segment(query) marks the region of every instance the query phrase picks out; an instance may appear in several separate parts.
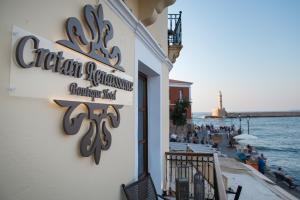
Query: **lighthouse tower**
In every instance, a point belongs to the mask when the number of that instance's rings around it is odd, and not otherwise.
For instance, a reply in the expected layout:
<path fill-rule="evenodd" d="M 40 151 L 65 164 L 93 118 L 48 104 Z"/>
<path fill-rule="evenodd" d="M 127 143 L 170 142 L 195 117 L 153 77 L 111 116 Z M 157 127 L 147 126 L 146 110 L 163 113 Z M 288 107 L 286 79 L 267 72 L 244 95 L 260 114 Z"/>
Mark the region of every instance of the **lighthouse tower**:
<path fill-rule="evenodd" d="M 219 91 L 219 109 L 222 110 L 223 109 L 222 100 L 222 93 L 223 92 Z"/>
<path fill-rule="evenodd" d="M 222 93 L 223 92 L 219 91 L 219 96 L 218 101 L 219 99 L 218 104 L 219 104 L 217 108 L 215 108 L 212 112 L 212 117 L 219 118 L 221 118 L 226 117 L 227 113 L 224 107 L 223 106 Z"/>

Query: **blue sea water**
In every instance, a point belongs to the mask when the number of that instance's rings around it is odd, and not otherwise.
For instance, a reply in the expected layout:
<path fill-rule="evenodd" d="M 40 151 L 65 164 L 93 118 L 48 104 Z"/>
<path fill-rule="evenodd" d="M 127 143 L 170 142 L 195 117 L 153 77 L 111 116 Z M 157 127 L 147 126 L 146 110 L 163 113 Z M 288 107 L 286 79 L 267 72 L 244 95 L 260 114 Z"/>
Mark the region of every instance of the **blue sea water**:
<path fill-rule="evenodd" d="M 300 117 L 267 117 L 265 118 L 252 118 L 249 120 L 250 128 L 250 134 L 254 135 L 258 137 L 258 139 L 254 141 L 248 141 L 251 145 L 255 146 L 258 152 L 263 154 L 267 158 L 270 165 L 271 169 L 275 169 L 279 166 L 283 168 L 286 173 L 294 177 L 297 183 L 300 184 Z M 233 124 L 238 128 L 240 124 L 239 119 L 205 119 L 203 117 L 209 113 L 193 113 L 193 122 L 198 125 L 207 124 L 212 124 L 216 126 L 225 125 L 230 126 Z M 241 123 L 243 131 L 247 134 L 247 119 L 242 119 Z"/>

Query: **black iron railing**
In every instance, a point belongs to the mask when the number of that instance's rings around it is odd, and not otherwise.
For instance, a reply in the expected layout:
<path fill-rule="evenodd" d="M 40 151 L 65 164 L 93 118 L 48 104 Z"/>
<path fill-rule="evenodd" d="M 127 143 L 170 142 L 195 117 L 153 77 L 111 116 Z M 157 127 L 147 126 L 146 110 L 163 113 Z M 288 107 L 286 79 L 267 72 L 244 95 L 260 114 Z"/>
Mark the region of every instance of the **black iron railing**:
<path fill-rule="evenodd" d="M 181 16 L 182 12 L 180 10 L 179 14 L 168 14 L 168 22 L 169 20 L 168 29 L 168 44 L 171 45 L 181 45 L 182 39 L 182 29 Z"/>
<path fill-rule="evenodd" d="M 227 197 L 219 164 L 217 155 L 212 153 L 204 153 L 182 152 L 165 152 L 165 189 L 167 194 L 173 196 L 176 192 L 178 185 L 177 183 L 179 179 L 184 180 L 188 183 L 188 188 L 189 198 L 196 199 L 206 199 L 223 200 L 227 199 Z"/>

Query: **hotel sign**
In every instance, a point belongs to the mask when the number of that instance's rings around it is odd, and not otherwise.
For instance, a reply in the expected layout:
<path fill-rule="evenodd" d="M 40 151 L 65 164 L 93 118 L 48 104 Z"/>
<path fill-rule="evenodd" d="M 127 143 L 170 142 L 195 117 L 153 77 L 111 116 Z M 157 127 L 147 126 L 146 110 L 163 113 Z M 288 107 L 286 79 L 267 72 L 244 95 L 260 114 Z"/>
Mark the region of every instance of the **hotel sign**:
<path fill-rule="evenodd" d="M 56 52 L 52 52 L 48 49 L 40 48 L 39 45 L 40 40 L 36 37 L 32 35 L 28 35 L 21 38 L 17 45 L 16 50 L 16 60 L 20 67 L 25 69 L 33 67 L 39 67 L 45 70 L 51 71 L 62 75 L 69 76 L 76 78 L 82 78 L 84 71 L 86 72 L 85 80 L 90 81 L 91 88 L 97 86 L 101 84 L 115 88 L 127 91 L 133 91 L 133 82 L 127 80 L 106 72 L 98 69 L 96 63 L 92 61 L 85 63 L 80 62 L 73 59 L 64 59 L 63 51 Z M 108 90 L 103 90 L 103 92 L 94 90 L 90 90 L 89 88 L 83 88 L 77 87 L 77 83 L 71 83 L 69 89 L 71 94 L 74 95 L 85 96 L 95 98 L 95 97 L 114 100 L 116 99 L 116 90 L 113 92 L 108 92 Z M 32 43 L 33 47 L 31 51 L 34 55 L 34 60 L 25 63 L 24 54 L 24 48 L 27 43 Z M 82 69 L 85 65 L 85 70 Z"/>
<path fill-rule="evenodd" d="M 113 29 L 112 25 L 109 21 L 104 19 L 102 6 L 98 5 L 95 9 L 92 5 L 86 5 L 83 10 L 86 26 L 82 26 L 80 22 L 77 18 L 73 17 L 68 18 L 65 26 L 68 39 L 53 42 L 28 32 L 17 27 L 13 28 L 12 44 L 13 54 L 11 65 L 11 88 L 10 95 L 35 97 L 44 98 L 52 98 L 57 105 L 67 108 L 64 116 L 63 123 L 63 128 L 66 134 L 71 135 L 78 133 L 84 120 L 90 121 L 88 130 L 82 138 L 80 144 L 80 151 L 82 156 L 87 157 L 93 154 L 96 164 L 99 164 L 101 151 L 109 149 L 112 137 L 108 127 L 109 123 L 111 128 L 117 128 L 120 123 L 120 115 L 119 110 L 125 105 L 131 105 L 133 97 L 132 93 L 133 87 L 132 77 L 128 76 L 125 72 L 125 68 L 121 66 L 121 52 L 118 46 L 110 47 L 108 43 L 113 37 Z M 85 106 L 88 110 L 78 113 L 73 111 L 81 105 Z M 83 31 L 83 27 L 88 27 L 87 31 Z M 90 38 L 84 34 L 90 32 Z"/>

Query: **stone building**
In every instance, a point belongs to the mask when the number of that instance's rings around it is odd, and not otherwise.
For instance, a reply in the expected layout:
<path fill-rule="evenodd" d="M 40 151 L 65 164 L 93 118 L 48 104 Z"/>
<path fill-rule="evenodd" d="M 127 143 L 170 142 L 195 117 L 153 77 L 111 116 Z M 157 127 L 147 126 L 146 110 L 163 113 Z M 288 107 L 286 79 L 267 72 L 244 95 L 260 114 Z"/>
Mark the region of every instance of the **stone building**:
<path fill-rule="evenodd" d="M 173 110 L 173 108 L 178 100 L 187 100 L 191 103 L 192 103 L 191 98 L 191 85 L 193 84 L 192 82 L 188 82 L 170 79 L 169 82 L 169 86 L 170 104 L 170 110 Z M 192 110 L 191 106 L 190 106 L 187 111 L 187 119 L 191 120 L 192 116 Z"/>

